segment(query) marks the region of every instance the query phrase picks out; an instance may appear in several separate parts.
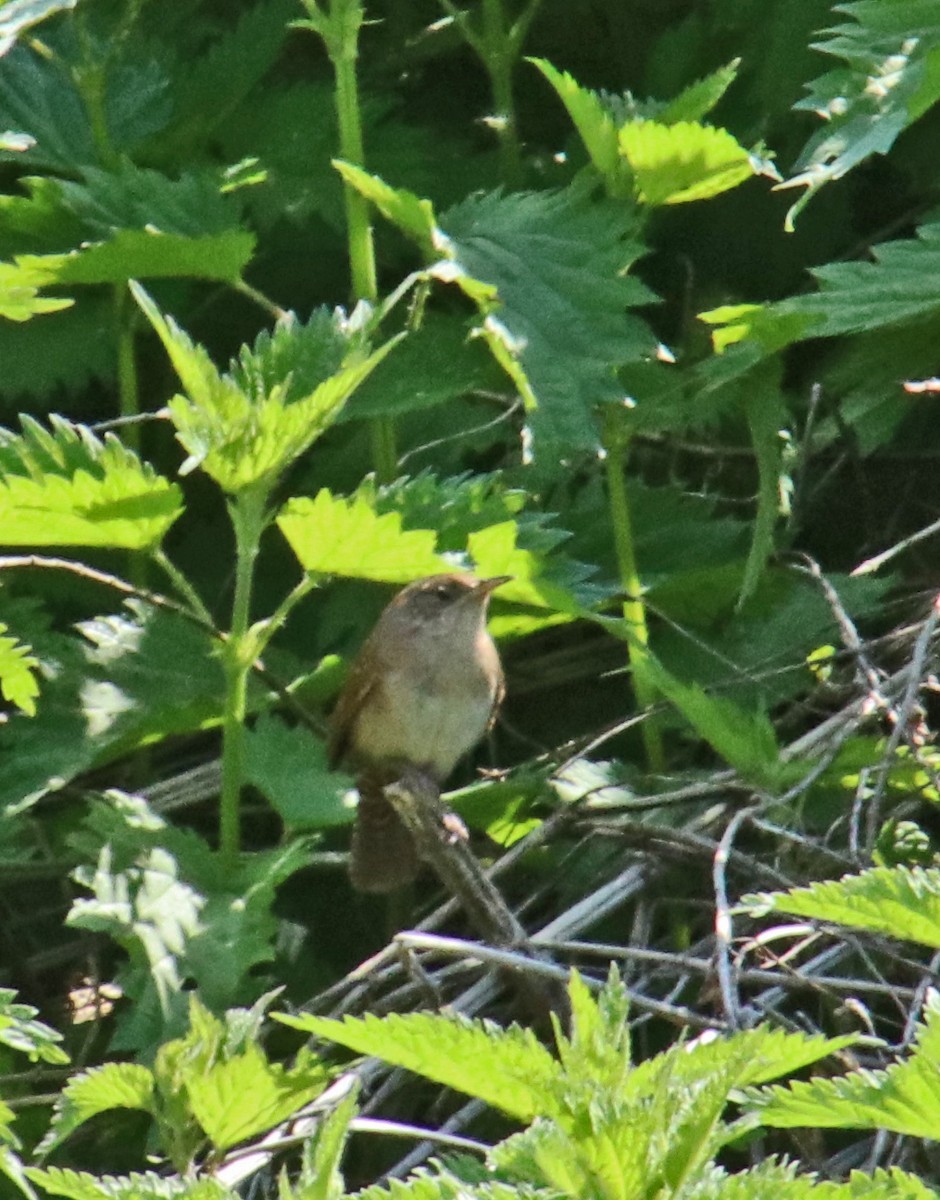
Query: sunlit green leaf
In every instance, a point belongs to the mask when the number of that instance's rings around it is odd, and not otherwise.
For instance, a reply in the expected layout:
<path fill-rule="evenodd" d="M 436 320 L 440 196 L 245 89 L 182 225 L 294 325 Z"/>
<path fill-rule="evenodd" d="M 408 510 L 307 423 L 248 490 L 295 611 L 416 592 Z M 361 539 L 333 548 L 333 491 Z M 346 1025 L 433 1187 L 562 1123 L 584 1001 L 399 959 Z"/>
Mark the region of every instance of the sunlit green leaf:
<path fill-rule="evenodd" d="M 747 1106 L 764 1125 L 785 1128 L 805 1126 L 813 1128 L 887 1129 L 907 1136 L 936 1139 L 936 1114 L 940 1105 L 940 1010 L 934 1000 L 925 1008 L 925 1023 L 919 1027 L 917 1039 L 911 1052 L 884 1070 L 860 1070 L 835 1078 L 817 1078 L 809 1082 L 796 1081 L 786 1085 L 747 1093 Z"/>
<path fill-rule="evenodd" d="M 61 1047 L 62 1035 L 43 1022 L 36 1019 L 38 1011 L 35 1007 L 15 1001 L 16 993 L 13 989 L 1 988 L 0 993 L 0 1044 L 25 1055 L 33 1062 L 42 1062 L 59 1066 L 68 1063 L 69 1057 Z"/>
<path fill-rule="evenodd" d="M 897 867 L 878 867 L 836 880 L 823 881 L 785 892 L 752 894 L 741 899 L 756 913 L 781 912 L 846 925 L 913 941 L 940 949 L 940 869 Z"/>
<path fill-rule="evenodd" d="M 340 366 L 299 397 L 289 398 L 290 379 L 272 384 L 264 395 L 248 395 L 238 381 L 245 375 L 245 361 L 228 376 L 217 371 L 203 347 L 194 344 L 172 319 L 164 317 L 139 285 L 131 284 L 135 297 L 164 344 L 187 394 L 174 397 L 168 405 L 180 441 L 189 454 L 183 472 L 199 466 L 227 492 L 234 494 L 255 486 L 270 488 L 284 469 L 309 447 L 332 422 L 349 396 L 398 341 L 393 338 L 371 354 L 366 352 L 354 330 L 349 333 L 349 349 Z M 332 342 L 336 331 L 325 326 L 322 333 Z M 337 327 L 344 328 L 341 316 L 335 317 Z"/>
<path fill-rule="evenodd" d="M 324 488 L 314 498 L 300 497 L 287 502 L 276 521 L 306 571 L 405 584 L 422 576 L 453 569 L 453 564 L 435 552 L 436 535 L 433 530 L 403 530 L 400 514 L 394 513 L 379 514 L 363 493 L 348 499 L 333 496 Z"/>
<path fill-rule="evenodd" d="M 35 262 L 31 265 L 19 260 L 14 263 L 0 263 L 0 316 L 20 323 L 38 314 L 58 311 L 73 305 L 71 299 L 40 296 L 39 289 L 55 282 L 55 272 Z"/>
<path fill-rule="evenodd" d="M 181 490 L 139 459 L 134 452 L 109 433 L 102 441 L 86 427 L 53 416 L 49 431 L 28 416 L 21 417 L 22 434 L 0 429 L 0 538 L 4 544 L 40 546 L 75 545 L 146 549 L 158 543 L 182 511 Z"/>
<path fill-rule="evenodd" d="M 330 1078 L 330 1072 L 312 1057 L 304 1057 L 298 1066 L 289 1070 L 277 1064 L 271 1064 L 258 1045 L 250 1045 L 240 1054 L 216 1063 L 188 1079 L 186 1085 L 189 1101 L 194 1115 L 217 1149 L 227 1149 L 239 1142 L 265 1131 L 295 1112 L 324 1089 Z"/>
<path fill-rule="evenodd" d="M 619 147 L 633 171 L 637 196 L 641 203 L 651 206 L 683 203 L 710 198 L 736 186 L 756 173 L 752 156 L 725 130 L 686 121 L 668 125 L 648 120 L 631 122 L 619 130 Z"/>
<path fill-rule="evenodd" d="M 67 1083 L 56 1103 L 49 1129 L 41 1148 L 46 1152 L 60 1144 L 73 1132 L 92 1117 L 114 1109 L 125 1108 L 150 1111 L 153 1105 L 154 1083 L 152 1072 L 140 1064 L 110 1062 L 79 1074 Z"/>
<path fill-rule="evenodd" d="M 340 1021 L 308 1015 L 294 1016 L 275 1014 L 278 1019 L 294 1028 L 336 1042 L 362 1054 L 374 1055 L 481 1099 L 519 1119 L 528 1120 L 552 1105 L 553 1087 L 559 1079 L 559 1066 L 531 1031 L 514 1026 L 505 1030 L 491 1023 L 429 1013 L 393 1014 L 381 1019 L 369 1015 L 360 1019 L 346 1018 Z"/>
<path fill-rule="evenodd" d="M 35 715 L 37 698 L 40 690 L 37 676 L 38 660 L 32 655 L 30 647 L 19 642 L 15 637 L 5 636 L 8 632 L 7 626 L 0 621 L 0 692 L 5 700 L 15 705 L 23 712 L 30 716 Z"/>

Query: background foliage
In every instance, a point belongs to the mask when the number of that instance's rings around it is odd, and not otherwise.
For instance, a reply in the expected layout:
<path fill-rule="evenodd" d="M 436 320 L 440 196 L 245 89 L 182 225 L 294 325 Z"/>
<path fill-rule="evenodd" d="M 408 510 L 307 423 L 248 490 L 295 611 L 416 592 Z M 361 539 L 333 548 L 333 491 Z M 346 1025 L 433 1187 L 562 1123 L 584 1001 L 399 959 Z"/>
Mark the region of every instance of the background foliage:
<path fill-rule="evenodd" d="M 0 1165 L 9 1191 L 77 1197 L 223 1195 L 251 1176 L 287 1196 L 342 1196 L 345 1182 L 371 1184 L 397 1160 L 400 1128 L 368 1126 L 375 1114 L 455 1135 L 448 1158 L 393 1186 L 396 1194 L 633 1196 L 820 1191 L 922 1197 L 935 1173 L 937 900 L 934 719 L 936 428 L 940 0 L 706 0 L 475 0 L 462 7 L 445 0 L 8 0 L 0 5 L 0 933 Z M 397 914 L 351 892 L 345 877 L 350 781 L 325 765 L 323 723 L 348 661 L 396 585 L 453 566 L 512 576 L 491 608 L 510 683 L 503 721 L 451 797 L 532 941 L 525 955 L 480 945 L 428 877 Z M 346 1072 L 330 1050 L 300 1048 L 286 1024 L 375 1057 Z M 276 1005 L 319 1013 L 272 1026 L 266 1014 Z M 676 1025 L 722 1038 L 676 1043 Z M 548 1021 L 539 988 L 572 1023 Z M 243 1149 L 276 1127 L 276 1149 Z M 378 1058 L 434 1081 L 407 1082 Z M 461 1019 L 416 1011 L 449 1003 Z"/>

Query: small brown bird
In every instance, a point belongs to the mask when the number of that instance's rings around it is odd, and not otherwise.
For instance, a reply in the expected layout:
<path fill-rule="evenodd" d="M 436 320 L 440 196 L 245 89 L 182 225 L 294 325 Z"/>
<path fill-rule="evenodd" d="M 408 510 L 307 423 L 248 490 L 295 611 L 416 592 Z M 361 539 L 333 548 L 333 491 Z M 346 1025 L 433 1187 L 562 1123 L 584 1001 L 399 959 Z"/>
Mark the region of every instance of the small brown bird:
<path fill-rule="evenodd" d="M 496 648 L 485 626 L 490 594 L 511 577 L 478 578 L 462 573 L 435 575 L 409 584 L 387 605 L 353 663 L 331 719 L 329 758 L 332 767 L 345 762 L 355 771 L 360 798 L 352 842 L 350 873 L 355 888 L 369 892 L 390 892 L 413 880 L 419 867 L 416 846 L 381 789 L 401 777 L 404 767 L 419 768 L 441 785 L 460 759 L 476 745 L 494 718 L 504 692 L 503 674 Z"/>

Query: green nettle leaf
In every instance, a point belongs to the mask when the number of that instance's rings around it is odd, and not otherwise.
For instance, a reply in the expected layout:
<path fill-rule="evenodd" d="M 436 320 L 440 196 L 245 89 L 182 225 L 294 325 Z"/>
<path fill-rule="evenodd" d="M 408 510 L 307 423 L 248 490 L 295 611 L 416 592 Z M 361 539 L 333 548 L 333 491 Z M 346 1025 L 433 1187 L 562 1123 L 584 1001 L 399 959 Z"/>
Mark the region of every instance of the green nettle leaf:
<path fill-rule="evenodd" d="M 207 138 L 230 117 L 234 109 L 264 77 L 276 60 L 289 29 L 288 22 L 297 12 L 296 0 L 262 0 L 238 16 L 237 22 L 195 59 L 187 58 L 184 69 L 177 72 L 173 82 L 173 109 L 171 122 L 161 135 L 160 148 L 164 155 L 171 153 L 183 161 L 196 146 L 204 146 Z"/>
<path fill-rule="evenodd" d="M 13 704 L 28 716 L 36 714 L 36 700 L 40 690 L 36 672 L 40 665 L 39 660 L 32 655 L 30 647 L 21 643 L 14 637 L 6 636 L 8 629 L 4 623 L 0 621 L 0 692 L 5 700 Z"/>
<path fill-rule="evenodd" d="M 54 271 L 35 262 L 30 266 L 18 260 L 14 263 L 0 263 L 0 316 L 16 322 L 23 322 L 38 314 L 59 311 L 70 306 L 75 302 L 70 299 L 39 296 L 39 289 L 55 281 Z"/>
<path fill-rule="evenodd" d="M 245 759 L 245 780 L 261 791 L 288 826 L 294 829 L 315 829 L 347 824 L 354 818 L 354 810 L 343 801 L 347 789 L 342 778 L 327 767 L 324 741 L 302 725 L 291 728 L 275 716 L 263 714 L 246 734 Z"/>
<path fill-rule="evenodd" d="M 174 177 L 125 161 L 113 172 L 87 167 L 82 173 L 81 182 L 65 180 L 56 184 L 61 204 L 89 231 L 101 238 L 106 238 L 121 230 L 150 230 L 194 238 L 239 230 L 239 207 L 236 201 L 222 193 L 220 174 L 206 170 L 187 170 Z"/>
<path fill-rule="evenodd" d="M 91 244 L 65 254 L 18 256 L 17 263 L 25 270 L 45 273 L 50 281 L 59 284 L 123 283 L 132 278 L 156 278 L 189 277 L 230 282 L 238 281 L 254 250 L 254 234 L 233 229 L 219 234 L 189 237 L 153 229 L 140 230 L 124 229 L 117 231 L 109 240 Z"/>
<path fill-rule="evenodd" d="M 470 533 L 467 542 L 467 550 L 474 563 L 476 573 L 483 577 L 504 574 L 513 576 L 499 591 L 500 599 L 565 613 L 571 616 L 582 615 L 585 609 L 569 588 L 544 573 L 547 565 L 540 554 L 516 545 L 519 529 L 517 521 L 506 521 Z"/>
<path fill-rule="evenodd" d="M 730 63 L 686 87 L 676 96 L 664 104 L 655 115 L 658 121 L 665 124 L 672 124 L 683 121 L 694 122 L 702 120 L 718 103 L 735 80 L 740 66 L 740 59 L 735 59 Z"/>
<path fill-rule="evenodd" d="M 531 416 L 533 434 L 553 447 L 555 452 L 596 446 L 597 438 L 593 415 L 597 404 L 624 400 L 614 372 L 622 363 L 653 357 L 656 341 L 644 323 L 624 310 L 651 302 L 655 295 L 625 271 L 644 249 L 629 238 L 634 220 L 624 205 L 608 200 L 590 202 L 574 190 L 553 193 L 492 194 L 472 197 L 442 215 L 439 222 L 448 240 L 446 257 L 432 271 L 444 279 L 452 278 L 479 306 L 483 315 L 482 335 L 504 369 L 515 363 L 537 407 Z"/>
<path fill-rule="evenodd" d="M 619 130 L 619 148 L 631 168 L 638 202 L 650 206 L 685 203 L 709 198 L 735 187 L 759 171 L 753 156 L 725 130 L 686 121 L 668 125 L 656 121 L 638 120 L 626 125 Z"/>
<path fill-rule="evenodd" d="M 337 1020 L 306 1015 L 296 1017 L 278 1012 L 273 1016 L 294 1028 L 339 1043 L 358 1053 L 373 1055 L 478 1098 L 520 1120 L 529 1120 L 551 1108 L 560 1077 L 560 1067 L 531 1031 L 515 1026 L 505 1030 L 488 1021 L 471 1021 L 463 1017 L 423 1013 Z"/>
<path fill-rule="evenodd" d="M 940 1108 L 940 1008 L 934 998 L 925 1008 L 925 1023 L 921 1025 L 912 1052 L 884 1070 L 861 1070 L 836 1078 L 818 1079 L 746 1092 L 746 1106 L 762 1125 L 787 1128 L 794 1127 L 886 1129 L 908 1136 L 936 1140 L 938 1130 L 936 1115 Z"/>
<path fill-rule="evenodd" d="M 82 246 L 65 253 L 17 255 L 16 262 L 21 268 L 44 274 L 50 282 L 76 284 L 124 282 L 132 278 L 191 277 L 233 282 L 238 281 L 254 250 L 254 234 L 241 227 L 238 205 L 220 192 L 220 178 L 208 172 L 185 172 L 177 179 L 126 162 L 113 173 L 89 167 L 83 173 L 83 182 L 64 181 L 51 186 L 60 208 L 79 222 L 83 232 Z M 40 194 L 47 204 L 50 197 Z"/>
<path fill-rule="evenodd" d="M 277 1064 L 271 1064 L 257 1045 L 250 1045 L 241 1054 L 217 1063 L 187 1079 L 185 1084 L 192 1112 L 216 1148 L 224 1150 L 270 1128 L 288 1117 L 324 1090 L 332 1075 L 328 1069 L 311 1056 L 304 1055 L 295 1067 L 289 1070 Z"/>
<path fill-rule="evenodd" d="M 821 1181 L 812 1175 L 796 1175 L 796 1165 L 769 1158 L 749 1170 L 731 1174 L 715 1167 L 687 1193 L 695 1200 L 935 1200 L 935 1192 L 915 1176 L 896 1168 L 876 1170 L 870 1174 L 860 1171 L 852 1172 L 846 1182 Z"/>
<path fill-rule="evenodd" d="M 428 202 L 345 163 L 336 164 L 344 179 L 376 203 L 382 212 L 418 243 L 434 278 L 455 284 L 474 302 L 482 318 L 479 331 L 497 362 L 510 376 L 530 411 L 533 433 L 557 452 L 597 446 L 598 438 L 593 415 L 596 404 L 624 400 L 614 370 L 624 363 L 653 357 L 657 341 L 644 323 L 624 310 L 651 302 L 654 294 L 625 271 L 645 249 L 630 237 L 636 220 L 626 205 L 610 200 L 592 201 L 579 189 L 540 193 L 486 194 L 473 196 L 436 218 Z"/>
<path fill-rule="evenodd" d="M 899 0 L 864 0 L 836 5 L 836 11 L 850 19 L 825 31 L 831 36 L 811 48 L 839 59 L 845 64 L 808 84 L 809 95 L 793 107 L 816 113 L 826 124 L 811 137 L 795 165 L 796 174 L 786 182 L 788 187 L 806 187 L 806 192 L 788 214 L 788 227 L 805 204 L 826 183 L 840 178 L 873 154 L 887 154 L 902 131 L 921 117 L 940 97 L 940 2 L 928 0 L 913 5 Z"/>
<path fill-rule="evenodd" d="M 15 1002 L 15 990 L 2 988 L 0 992 L 0 1044 L 20 1053 L 26 1054 L 32 1062 L 43 1062 L 53 1065 L 63 1065 L 69 1063 L 69 1057 L 57 1043 L 62 1042 L 62 1035 L 44 1023 L 36 1020 L 38 1010 L 30 1005 Z"/>
<path fill-rule="evenodd" d="M 66 1200 L 232 1200 L 235 1194 L 210 1176 L 204 1176 L 196 1180 L 175 1175 L 159 1175 L 155 1173 L 132 1173 L 126 1176 L 95 1175 L 68 1169 L 50 1167 L 26 1169 L 29 1179 L 38 1184 L 49 1195 L 62 1197 Z"/>
<path fill-rule="evenodd" d="M 157 545 L 183 510 L 180 488 L 161 476 L 110 433 L 102 441 L 89 428 L 52 416 L 49 431 L 24 414 L 20 436 L 0 428 L 0 537 L 5 544 L 39 546 L 76 545 L 146 550 Z"/>
<path fill-rule="evenodd" d="M 194 344 L 172 319 L 164 317 L 141 287 L 132 282 L 133 293 L 163 343 L 187 394 L 173 398 L 168 405 L 180 442 L 189 454 L 181 473 L 200 467 L 228 493 L 236 494 L 252 487 L 270 488 L 280 474 L 329 427 L 352 392 L 396 344 L 394 337 L 369 355 L 358 334 L 337 314 L 334 327 L 323 333 L 329 343 L 321 361 L 328 362 L 338 328 L 347 338 L 347 352 L 338 368 L 299 397 L 291 399 L 289 380 L 273 384 L 263 395 L 248 395 L 239 382 L 250 378 L 267 380 L 270 369 L 262 362 L 247 367 L 245 354 L 229 375 L 219 373 L 202 347 Z M 269 343 L 276 355 L 281 351 L 276 335 Z"/>
<path fill-rule="evenodd" d="M 641 204 L 652 205 L 683 203 L 716 195 L 733 187 L 766 166 L 742 148 L 728 132 L 698 123 L 722 97 L 737 74 L 737 61 L 690 86 L 668 104 L 637 104 L 632 97 L 611 97 L 579 85 L 569 74 L 560 72 L 545 60 L 530 59 L 553 87 L 567 109 L 592 162 L 605 181 L 609 195 L 624 198 L 632 196 Z"/>
<path fill-rule="evenodd" d="M 46 1153 L 66 1139 L 72 1132 L 94 1116 L 107 1111 L 123 1108 L 151 1112 L 154 1101 L 154 1081 L 152 1073 L 148 1068 L 138 1064 L 110 1062 L 72 1077 L 57 1099 L 49 1129 L 40 1147 L 41 1153 Z"/>
<path fill-rule="evenodd" d="M 333 574 L 393 583 L 406 583 L 422 576 L 454 569 L 454 563 L 435 552 L 436 534 L 432 529 L 403 530 L 401 515 L 395 512 L 380 514 L 362 491 L 349 499 L 334 496 L 324 488 L 314 498 L 300 497 L 288 501 L 277 517 L 278 525 L 305 570 L 322 574 Z"/>
<path fill-rule="evenodd" d="M 698 316 L 714 327 L 713 338 L 717 351 L 745 339 L 756 344 L 764 354 L 772 354 L 795 341 L 808 338 L 865 333 L 935 316 L 940 310 L 940 287 L 937 282 L 940 265 L 940 221 L 930 221 L 917 228 L 915 237 L 886 242 L 871 248 L 871 261 L 832 263 L 810 270 L 819 285 L 817 292 L 794 296 L 767 306 L 738 305 L 721 307 Z M 904 377 L 902 367 L 896 377 Z"/>
<path fill-rule="evenodd" d="M 856 875 L 848 875 L 837 881 L 824 881 L 785 892 L 751 894 L 741 900 L 754 915 L 782 912 L 846 925 L 913 941 L 935 948 L 940 948 L 940 869 L 898 866 L 873 868 Z"/>
<path fill-rule="evenodd" d="M 482 340 L 474 336 L 469 322 L 458 316 L 433 312 L 426 315 L 419 329 L 410 333 L 393 355 L 384 360 L 357 391 L 339 415 L 339 422 L 383 415 L 394 416 L 437 405 L 479 390 L 497 390 L 502 384 L 501 374 Z"/>
<path fill-rule="evenodd" d="M 528 60 L 538 68 L 552 86 L 565 106 L 573 122 L 593 164 L 603 177 L 614 195 L 629 195 L 630 180 L 619 150 L 617 125 L 612 114 L 598 93 L 582 86 L 568 73 L 559 71 L 545 59 L 532 58 Z"/>
<path fill-rule="evenodd" d="M 682 683 L 652 658 L 644 666 L 654 686 L 674 704 L 702 738 L 746 779 L 764 787 L 773 788 L 780 783 L 782 768 L 779 749 L 773 725 L 766 713 L 746 710 L 723 697 L 710 695 L 697 685 Z"/>
<path fill-rule="evenodd" d="M 292 1188 L 288 1183 L 285 1171 L 280 1178 L 279 1200 L 341 1200 L 346 1193 L 340 1168 L 348 1136 L 350 1123 L 358 1111 L 358 1082 L 354 1080 L 348 1091 L 334 1108 L 317 1123 L 316 1131 L 304 1144 L 299 1172 Z"/>
<path fill-rule="evenodd" d="M 5 56 L 0 73 L 0 127 L 18 130 L 30 136 L 31 144 L 17 155 L 17 160 L 32 167 L 50 168 L 72 174 L 83 165 L 97 165 L 99 160 L 87 112 L 69 71 L 62 61 L 43 59 L 21 44 L 16 46 Z"/>

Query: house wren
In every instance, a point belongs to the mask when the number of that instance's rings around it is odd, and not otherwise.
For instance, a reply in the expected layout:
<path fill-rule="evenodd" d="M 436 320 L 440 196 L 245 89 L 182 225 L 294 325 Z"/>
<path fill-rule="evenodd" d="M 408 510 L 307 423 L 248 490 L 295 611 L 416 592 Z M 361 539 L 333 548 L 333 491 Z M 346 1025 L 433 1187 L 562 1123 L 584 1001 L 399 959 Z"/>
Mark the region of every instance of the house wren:
<path fill-rule="evenodd" d="M 404 768 L 418 768 L 440 785 L 450 775 L 459 760 L 479 741 L 494 717 L 504 691 L 503 676 L 497 650 L 485 627 L 490 594 L 511 577 L 503 576 L 480 580 L 464 573 L 435 575 L 408 585 L 387 605 L 353 663 L 331 719 L 329 754 L 331 767 L 345 761 L 356 773 L 360 800 L 352 841 L 350 874 L 355 888 L 370 892 L 390 892 L 414 879 L 419 866 L 416 846 L 381 789 L 401 777 Z"/>

